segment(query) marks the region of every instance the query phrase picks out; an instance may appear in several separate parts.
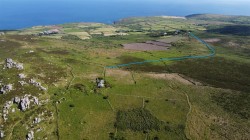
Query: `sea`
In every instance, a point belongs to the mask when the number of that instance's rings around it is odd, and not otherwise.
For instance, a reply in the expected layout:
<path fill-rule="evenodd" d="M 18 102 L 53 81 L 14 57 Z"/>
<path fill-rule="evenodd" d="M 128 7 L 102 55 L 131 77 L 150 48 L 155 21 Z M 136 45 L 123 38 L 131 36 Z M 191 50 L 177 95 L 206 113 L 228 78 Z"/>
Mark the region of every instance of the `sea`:
<path fill-rule="evenodd" d="M 11 30 L 27 28 L 29 27 L 43 25 L 51 25 L 67 23 L 78 22 L 99 22 L 108 24 L 112 24 L 113 22 L 123 18 L 133 17 L 150 16 L 161 16 L 165 15 L 172 16 L 184 16 L 192 14 L 199 14 L 208 13 L 215 14 L 238 15 L 245 15 L 250 16 L 250 1 L 246 4 L 233 4 L 217 3 L 215 4 L 198 2 L 198 0 L 191 0 L 194 2 L 181 2 L 182 0 L 113 0 L 0 0 L 0 30 Z"/>

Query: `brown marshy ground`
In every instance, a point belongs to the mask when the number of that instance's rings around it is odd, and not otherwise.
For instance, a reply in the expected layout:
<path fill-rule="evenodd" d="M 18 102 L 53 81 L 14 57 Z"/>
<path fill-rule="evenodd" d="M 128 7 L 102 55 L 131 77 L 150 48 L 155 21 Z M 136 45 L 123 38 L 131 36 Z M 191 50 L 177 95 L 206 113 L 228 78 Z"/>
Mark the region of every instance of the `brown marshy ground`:
<path fill-rule="evenodd" d="M 165 42 L 155 41 L 148 41 L 144 43 L 137 43 L 123 44 L 124 48 L 125 49 L 132 50 L 147 51 L 157 51 L 161 50 L 159 51 L 169 50 L 169 48 L 171 45 L 172 44 L 163 43 Z"/>

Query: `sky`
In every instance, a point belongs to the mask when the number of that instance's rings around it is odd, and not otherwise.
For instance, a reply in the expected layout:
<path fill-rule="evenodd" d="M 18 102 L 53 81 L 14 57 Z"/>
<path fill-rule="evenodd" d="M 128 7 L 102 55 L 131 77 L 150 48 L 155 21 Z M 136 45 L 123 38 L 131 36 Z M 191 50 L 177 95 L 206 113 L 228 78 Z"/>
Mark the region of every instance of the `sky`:
<path fill-rule="evenodd" d="M 13 3 L 16 2 L 29 1 L 33 2 L 40 1 L 49 1 L 47 2 L 56 1 L 61 1 L 59 2 L 66 1 L 70 2 L 79 1 L 94 1 L 99 2 L 97 1 L 108 2 L 141 2 L 146 2 L 163 3 L 167 4 L 165 3 L 185 4 L 190 4 L 194 5 L 199 4 L 204 4 L 219 5 L 217 4 L 224 5 L 246 5 L 250 6 L 250 0 L 0 0 L 0 5 L 1 3 L 1 1 L 8 1 L 8 2 L 12 1 Z"/>

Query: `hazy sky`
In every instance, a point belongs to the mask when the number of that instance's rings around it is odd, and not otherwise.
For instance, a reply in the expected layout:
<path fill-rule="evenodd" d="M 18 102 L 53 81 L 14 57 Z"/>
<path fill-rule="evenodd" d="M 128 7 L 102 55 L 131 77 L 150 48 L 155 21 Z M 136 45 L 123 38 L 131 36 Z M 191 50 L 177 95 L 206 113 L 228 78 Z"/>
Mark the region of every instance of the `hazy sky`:
<path fill-rule="evenodd" d="M 246 5 L 244 4 L 250 5 L 250 0 L 137 0 L 135 1 L 149 2 L 156 2 L 167 3 L 171 3 L 188 4 L 213 4 L 211 5 L 218 4 L 223 4 L 227 5 L 231 4 L 230 5 L 234 4 L 241 5 Z M 116 0 L 119 1 L 133 1 L 135 0 Z M 116 1 L 114 0 L 99 0 L 102 1 Z"/>

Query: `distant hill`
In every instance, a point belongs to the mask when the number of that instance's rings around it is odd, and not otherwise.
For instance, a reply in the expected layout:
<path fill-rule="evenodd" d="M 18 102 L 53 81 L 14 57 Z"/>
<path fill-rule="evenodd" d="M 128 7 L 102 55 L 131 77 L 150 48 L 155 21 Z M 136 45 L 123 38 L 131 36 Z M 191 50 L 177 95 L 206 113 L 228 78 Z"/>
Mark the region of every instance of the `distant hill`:
<path fill-rule="evenodd" d="M 250 16 L 237 16 L 225 15 L 209 14 L 192 14 L 194 15 L 189 15 L 185 17 L 189 19 L 204 20 L 213 21 L 228 22 L 238 24 L 250 24 Z"/>

